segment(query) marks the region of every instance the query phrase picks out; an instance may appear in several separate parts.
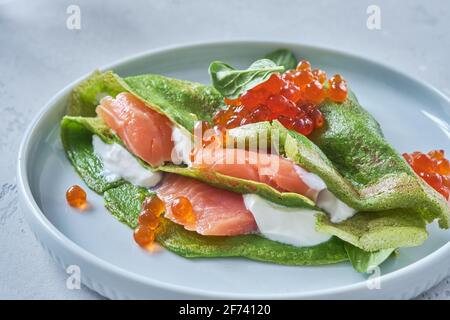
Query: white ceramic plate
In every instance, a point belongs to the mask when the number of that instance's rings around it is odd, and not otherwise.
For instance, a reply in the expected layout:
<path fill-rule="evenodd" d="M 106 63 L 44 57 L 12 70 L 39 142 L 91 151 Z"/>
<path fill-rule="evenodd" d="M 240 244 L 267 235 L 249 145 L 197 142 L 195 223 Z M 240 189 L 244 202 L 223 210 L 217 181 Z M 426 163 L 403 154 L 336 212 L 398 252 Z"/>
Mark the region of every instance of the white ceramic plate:
<path fill-rule="evenodd" d="M 315 267 L 294 267 L 255 262 L 243 259 L 208 259 L 188 260 L 166 251 L 150 255 L 135 245 L 130 229 L 113 218 L 103 206 L 102 198 L 89 190 L 88 195 L 93 210 L 80 214 L 66 205 L 65 190 L 74 183 L 85 186 L 66 158 L 59 137 L 59 122 L 63 115 L 69 92 L 81 79 L 59 92 L 44 108 L 31 125 L 24 138 L 20 151 L 18 165 L 18 178 L 23 210 L 32 229 L 42 244 L 61 266 L 78 265 L 81 269 L 82 282 L 102 295 L 112 298 L 345 298 L 411 298 L 435 284 L 449 274 L 450 250 L 450 232 L 439 230 L 434 224 L 429 228 L 430 236 L 423 246 L 399 250 L 401 255 L 383 264 L 381 270 L 380 289 L 368 289 L 366 276 L 355 272 L 348 263 Z M 346 77 L 364 107 L 368 109 L 381 124 L 387 138 L 399 152 L 441 148 L 449 151 L 449 136 L 450 103 L 447 98 L 431 87 L 385 66 L 351 55 L 329 50 L 286 43 L 260 42 L 229 42 L 183 46 L 148 52 L 119 62 L 103 69 L 111 69 L 124 76 L 146 73 L 156 73 L 178 78 L 209 83 L 208 66 L 212 60 L 222 60 L 238 67 L 246 67 L 254 60 L 279 47 L 290 48 L 300 57 L 311 61 L 313 65 L 325 70 L 330 74 L 341 73 Z"/>

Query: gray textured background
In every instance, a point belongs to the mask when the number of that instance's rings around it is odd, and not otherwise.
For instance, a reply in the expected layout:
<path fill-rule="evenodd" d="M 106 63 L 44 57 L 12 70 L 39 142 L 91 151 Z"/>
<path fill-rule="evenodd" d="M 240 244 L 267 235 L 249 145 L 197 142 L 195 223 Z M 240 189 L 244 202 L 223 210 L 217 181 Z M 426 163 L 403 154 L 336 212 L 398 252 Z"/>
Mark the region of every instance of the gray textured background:
<path fill-rule="evenodd" d="M 79 290 L 66 290 L 65 283 L 67 275 L 50 258 L 35 239 L 18 208 L 15 181 L 16 158 L 20 139 L 30 120 L 49 98 L 68 83 L 98 67 L 134 53 L 162 46 L 195 41 L 241 39 L 282 40 L 322 46 L 348 51 L 390 64 L 430 83 L 450 96 L 450 32 L 450 1 L 442 0 L 425 1 L 417 0 L 404 1 L 358 0 L 351 1 L 235 0 L 213 1 L 209 0 L 103 1 L 0 0 L 0 118 L 2 122 L 0 129 L 0 298 L 21 298 L 96 299 L 101 297 L 86 288 Z M 371 3 L 381 7 L 381 30 L 370 31 L 366 27 L 366 9 Z M 66 9 L 71 3 L 81 7 L 81 30 L 73 31 L 66 28 Z M 436 287 L 417 297 L 425 299 L 450 299 L 450 281 L 446 279 Z"/>

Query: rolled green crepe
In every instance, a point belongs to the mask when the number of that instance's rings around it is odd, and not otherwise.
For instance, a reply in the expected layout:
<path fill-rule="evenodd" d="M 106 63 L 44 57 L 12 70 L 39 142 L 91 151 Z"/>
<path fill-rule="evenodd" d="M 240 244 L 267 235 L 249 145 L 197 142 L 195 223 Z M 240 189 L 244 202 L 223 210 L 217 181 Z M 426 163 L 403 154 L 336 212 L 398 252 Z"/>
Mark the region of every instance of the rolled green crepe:
<path fill-rule="evenodd" d="M 263 129 L 267 132 L 278 131 L 280 139 L 280 154 L 321 178 L 336 197 L 359 212 L 341 223 L 332 223 L 327 214 L 315 206 L 314 202 L 300 194 L 278 191 L 266 184 L 232 177 L 213 172 L 205 173 L 198 169 L 182 165 L 166 164 L 157 168 L 152 168 L 141 160 L 141 164 L 149 170 L 160 170 L 194 178 L 224 189 L 240 193 L 255 193 L 273 202 L 287 206 L 317 210 L 317 229 L 334 236 L 328 241 L 312 247 L 297 247 L 272 241 L 257 235 L 248 235 L 228 237 L 202 236 L 165 219 L 157 235 L 158 242 L 169 250 L 186 257 L 243 257 L 268 262 L 295 265 L 314 265 L 334 263 L 350 259 L 356 270 L 363 272 L 384 261 L 395 248 L 420 245 L 427 237 L 425 224 L 437 218 L 441 227 L 448 228 L 449 209 L 445 200 L 435 191 L 416 176 L 409 166 L 384 139 L 379 125 L 359 104 L 352 93 L 344 103 L 338 104 L 327 101 L 320 107 L 327 125 L 308 138 L 285 128 L 277 121 L 253 124 L 230 130 L 228 135 L 246 139 Z M 103 163 L 93 152 L 92 135 L 96 133 L 104 142 L 124 144 L 94 112 L 100 97 L 107 95 L 115 97 L 120 92 L 129 91 L 175 123 L 191 132 L 197 120 L 210 121 L 214 113 L 223 107 L 223 97 L 212 87 L 155 75 L 144 75 L 122 78 L 111 72 L 96 72 L 75 88 L 68 106 L 68 115 L 61 122 L 61 137 L 68 157 L 81 177 L 92 190 L 104 196 L 106 207 L 121 221 L 134 228 L 141 203 L 149 191 L 132 185 L 122 180 L 110 183 L 102 175 Z"/>

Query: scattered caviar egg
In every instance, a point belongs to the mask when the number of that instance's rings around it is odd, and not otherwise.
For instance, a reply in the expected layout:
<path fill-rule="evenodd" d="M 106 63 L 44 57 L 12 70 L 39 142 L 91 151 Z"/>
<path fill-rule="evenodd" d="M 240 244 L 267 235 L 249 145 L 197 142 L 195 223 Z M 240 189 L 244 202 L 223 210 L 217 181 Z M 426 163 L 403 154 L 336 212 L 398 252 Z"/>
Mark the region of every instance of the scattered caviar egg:
<path fill-rule="evenodd" d="M 304 60 L 301 60 L 298 64 L 296 68 L 296 70 L 301 71 L 310 71 L 311 69 L 311 65 L 308 61 Z"/>
<path fill-rule="evenodd" d="M 322 84 L 317 80 L 315 80 L 307 85 L 306 86 L 304 92 L 304 99 L 308 101 L 316 104 L 320 104 L 324 99 L 325 95 Z"/>
<path fill-rule="evenodd" d="M 444 159 L 444 150 L 434 150 L 429 152 L 430 158 L 431 156 L 434 160 L 435 159 L 439 160 Z"/>
<path fill-rule="evenodd" d="M 82 209 L 86 208 L 87 204 L 87 195 L 85 191 L 78 185 L 72 185 L 66 192 L 66 199 L 69 205 L 75 208 Z"/>
<path fill-rule="evenodd" d="M 302 71 L 298 71 L 293 74 L 292 78 L 292 82 L 293 82 L 298 86 L 301 88 L 303 88 L 310 83 L 315 80 L 314 76 L 311 71 L 303 70 Z"/>
<path fill-rule="evenodd" d="M 315 128 L 319 128 L 323 127 L 324 123 L 324 119 L 322 114 L 319 109 L 315 109 L 310 112 L 310 116 L 314 123 L 315 127 Z"/>
<path fill-rule="evenodd" d="M 450 164 L 448 160 L 446 159 L 439 159 L 438 161 L 437 159 L 436 165 L 437 173 L 441 174 L 442 175 L 450 175 Z"/>
<path fill-rule="evenodd" d="M 152 244 L 155 238 L 155 234 L 153 230 L 149 227 L 145 225 L 139 225 L 134 231 L 133 235 L 135 242 L 141 246 L 142 247 L 148 246 L 148 245 Z"/>
<path fill-rule="evenodd" d="M 160 224 L 160 217 L 165 209 L 165 205 L 163 201 L 156 195 L 152 195 L 144 199 L 142 203 L 142 210 L 138 217 L 138 225 L 135 229 L 133 235 L 135 242 L 139 244 L 140 246 L 150 250 L 155 238 L 155 231 Z"/>
<path fill-rule="evenodd" d="M 149 197 L 146 197 L 142 204 L 142 207 L 143 211 L 147 211 L 152 213 L 157 217 L 162 216 L 160 215 L 164 212 L 165 208 L 164 202 L 156 195 L 153 195 Z"/>
<path fill-rule="evenodd" d="M 347 97 L 348 92 L 347 85 L 347 84 L 344 78 L 339 75 L 334 76 L 328 80 L 328 97 L 332 100 L 336 102 L 344 102 Z"/>
<path fill-rule="evenodd" d="M 277 117 L 277 120 L 284 126 L 289 129 L 292 129 L 292 118 L 282 115 L 281 115 Z"/>
<path fill-rule="evenodd" d="M 313 130 L 314 128 L 314 124 L 310 118 L 309 117 L 305 117 L 305 118 L 294 119 L 293 125 L 293 129 L 305 135 L 309 135 Z"/>
<path fill-rule="evenodd" d="M 184 224 L 194 224 L 196 221 L 196 216 L 193 210 L 192 204 L 191 203 L 189 199 L 183 196 L 178 196 L 172 201 L 171 206 L 171 212 L 175 219 L 179 221 Z"/>
<path fill-rule="evenodd" d="M 449 200 L 450 194 L 450 162 L 445 158 L 445 154 L 443 150 L 434 150 L 427 153 L 418 152 L 408 153 L 404 153 L 403 156 L 408 163 L 416 173 L 418 175 L 428 184 L 443 196 L 447 200 Z"/>
<path fill-rule="evenodd" d="M 144 225 L 149 227 L 150 229 L 155 230 L 158 226 L 160 222 L 159 217 L 157 216 L 152 212 L 148 210 L 143 210 L 140 214 L 138 218 L 138 221 L 139 225 Z"/>
<path fill-rule="evenodd" d="M 224 130 L 256 122 L 269 121 L 277 119 L 286 127 L 307 136 L 311 134 L 315 129 L 323 127 L 325 123 L 325 119 L 319 108 L 321 104 L 326 98 L 336 102 L 343 102 L 347 97 L 348 92 L 346 80 L 340 75 L 335 75 L 329 79 L 324 71 L 320 69 L 312 69 L 309 61 L 301 60 L 295 69 L 286 71 L 282 74 L 274 73 L 267 80 L 248 90 L 235 99 L 223 99 L 228 108 L 217 111 L 213 119 L 214 124 L 219 126 Z M 450 171 L 450 166 L 445 161 L 440 166 L 442 172 Z"/>
<path fill-rule="evenodd" d="M 312 72 L 313 76 L 322 84 L 324 84 L 325 83 L 327 79 L 327 75 L 326 72 L 320 69 L 314 69 Z"/>

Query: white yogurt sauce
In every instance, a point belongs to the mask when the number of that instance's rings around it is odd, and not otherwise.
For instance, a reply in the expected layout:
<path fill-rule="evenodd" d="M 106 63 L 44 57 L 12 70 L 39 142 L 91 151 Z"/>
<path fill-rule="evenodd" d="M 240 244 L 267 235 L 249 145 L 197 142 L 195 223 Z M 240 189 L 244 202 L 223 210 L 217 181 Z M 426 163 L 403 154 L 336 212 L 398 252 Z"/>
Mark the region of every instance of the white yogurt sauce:
<path fill-rule="evenodd" d="M 296 172 L 299 176 L 309 187 L 314 189 L 320 191 L 326 188 L 326 184 L 324 182 L 320 177 L 313 173 L 311 173 L 307 171 L 301 167 L 297 165 L 293 165 Z"/>
<path fill-rule="evenodd" d="M 330 217 L 331 222 L 336 223 L 342 222 L 342 221 L 346 220 L 351 217 L 356 213 L 356 210 L 350 207 L 346 204 L 337 198 L 327 189 L 323 189 L 319 194 L 316 203 L 317 206 L 327 212 Z"/>
<path fill-rule="evenodd" d="M 356 211 L 340 200 L 332 193 L 328 190 L 324 181 L 320 177 L 313 173 L 308 172 L 299 166 L 295 166 L 295 170 L 302 180 L 311 188 L 320 191 L 314 197 L 317 207 L 323 209 L 330 217 L 331 222 L 336 223 L 341 222 L 353 216 L 356 212 Z"/>
<path fill-rule="evenodd" d="M 329 240 L 331 236 L 325 233 L 319 232 L 315 230 L 316 219 L 315 215 L 316 211 L 308 209 L 296 208 L 282 206 L 269 201 L 255 194 L 245 194 L 243 197 L 246 208 L 252 213 L 254 217 L 260 232 L 264 236 L 268 239 L 300 247 L 313 246 Z"/>
<path fill-rule="evenodd" d="M 152 171 L 143 167 L 126 149 L 117 143 L 109 144 L 105 143 L 97 136 L 93 134 L 92 141 L 94 152 L 103 162 L 103 170 L 102 174 L 108 182 L 113 182 L 122 178 L 131 183 L 137 186 L 148 188 L 155 186 L 162 180 L 162 173 Z"/>
<path fill-rule="evenodd" d="M 188 131 L 183 128 L 179 128 L 178 126 L 172 126 L 172 133 L 171 138 L 174 143 L 174 147 L 171 154 L 172 162 L 175 164 L 179 164 L 184 163 L 191 167 L 192 163 L 190 158 L 192 147 L 192 143 L 191 136 Z"/>

